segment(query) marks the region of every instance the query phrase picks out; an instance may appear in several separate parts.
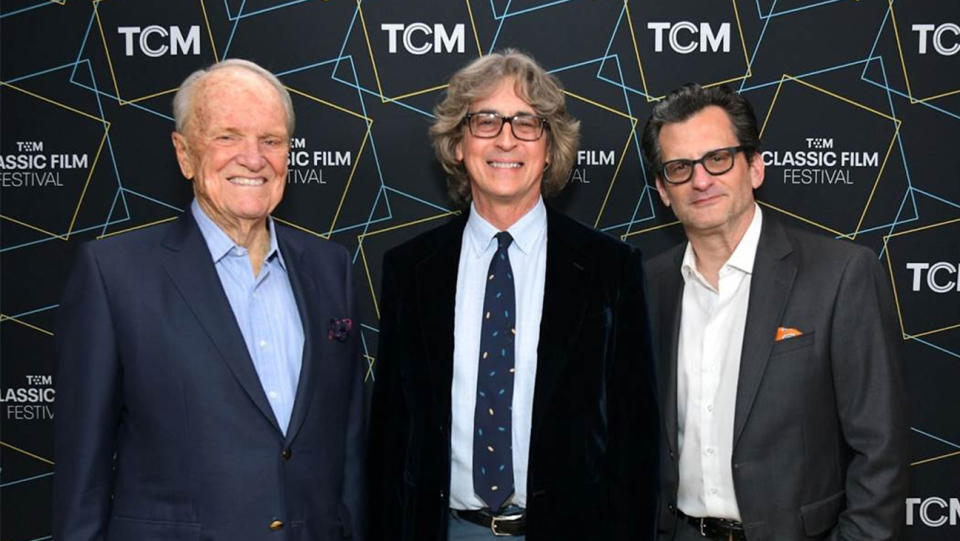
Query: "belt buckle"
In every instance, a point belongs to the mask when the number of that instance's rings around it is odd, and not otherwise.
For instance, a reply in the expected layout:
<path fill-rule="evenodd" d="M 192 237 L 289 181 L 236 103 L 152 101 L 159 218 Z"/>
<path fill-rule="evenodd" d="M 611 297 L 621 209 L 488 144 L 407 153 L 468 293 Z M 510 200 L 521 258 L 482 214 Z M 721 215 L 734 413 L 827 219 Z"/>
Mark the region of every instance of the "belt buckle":
<path fill-rule="evenodd" d="M 498 537 L 513 536 L 509 533 L 499 532 L 497 528 L 499 523 L 517 520 L 522 517 L 521 513 L 516 515 L 495 515 L 491 516 L 491 521 L 490 528 L 493 535 Z"/>

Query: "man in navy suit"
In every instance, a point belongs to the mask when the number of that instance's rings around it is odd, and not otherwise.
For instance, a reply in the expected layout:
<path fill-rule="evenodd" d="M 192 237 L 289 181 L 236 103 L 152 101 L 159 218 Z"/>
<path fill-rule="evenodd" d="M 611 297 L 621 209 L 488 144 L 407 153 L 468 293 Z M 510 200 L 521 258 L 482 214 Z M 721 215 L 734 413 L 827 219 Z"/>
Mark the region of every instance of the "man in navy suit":
<path fill-rule="evenodd" d="M 294 116 L 289 94 L 275 76 L 250 61 L 230 59 L 190 75 L 173 99 L 176 130 L 172 136 L 180 169 L 193 183 L 195 198 L 189 210 L 176 221 L 82 246 L 60 309 L 54 536 L 59 541 L 100 540 L 333 540 L 362 538 L 364 400 L 362 390 L 363 364 L 357 350 L 349 257 L 343 248 L 278 224 L 269 216 L 283 196 Z"/>
<path fill-rule="evenodd" d="M 394 249 L 384 257 L 380 336 L 371 425 L 371 514 L 371 538 L 380 541 L 461 541 L 510 535 L 534 541 L 579 540 L 645 540 L 654 537 L 658 421 L 640 253 L 629 246 L 578 223 L 545 205 L 542 198 L 559 192 L 567 182 L 579 142 L 579 123 L 567 114 L 561 84 L 527 56 L 511 50 L 478 59 L 453 76 L 431 131 L 438 158 L 447 172 L 451 197 L 470 208 L 461 216 Z"/>

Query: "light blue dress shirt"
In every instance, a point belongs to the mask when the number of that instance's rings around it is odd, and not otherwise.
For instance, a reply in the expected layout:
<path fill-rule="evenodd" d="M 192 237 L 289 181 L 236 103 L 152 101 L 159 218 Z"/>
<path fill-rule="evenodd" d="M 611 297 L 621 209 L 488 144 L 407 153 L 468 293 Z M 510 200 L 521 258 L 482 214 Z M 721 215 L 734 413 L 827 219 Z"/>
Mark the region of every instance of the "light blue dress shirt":
<path fill-rule="evenodd" d="M 462 236 L 456 293 L 452 387 L 451 466 L 450 507 L 454 509 L 480 509 L 486 505 L 475 493 L 473 486 L 473 430 L 483 304 L 489 266 L 498 244 L 494 237 L 499 230 L 479 215 L 473 204 Z M 515 374 L 512 406 L 512 447 L 515 492 L 508 503 L 526 508 L 527 498 L 527 479 L 533 399 L 534 394 L 546 268 L 547 230 L 547 213 L 542 198 L 533 208 L 507 229 L 513 238 L 508 253 L 514 276 L 516 311 Z"/>
<path fill-rule="evenodd" d="M 267 398 L 281 430 L 286 434 L 295 398 L 302 363 L 304 332 L 289 278 L 287 266 L 278 247 L 274 221 L 268 217 L 270 246 L 258 275 L 254 276 L 247 249 L 234 243 L 224 231 L 208 217 L 194 199 L 191 210 L 209 250 L 220 280 Z"/>

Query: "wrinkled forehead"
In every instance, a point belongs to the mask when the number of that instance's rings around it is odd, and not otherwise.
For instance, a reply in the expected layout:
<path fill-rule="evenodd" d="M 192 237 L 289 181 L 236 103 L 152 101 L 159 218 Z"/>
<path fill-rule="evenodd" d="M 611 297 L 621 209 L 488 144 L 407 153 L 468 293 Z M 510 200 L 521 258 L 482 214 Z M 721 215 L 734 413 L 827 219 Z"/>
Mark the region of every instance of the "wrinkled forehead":
<path fill-rule="evenodd" d="M 280 113 L 281 122 L 286 122 L 286 112 L 279 92 L 271 83 L 255 72 L 239 67 L 230 67 L 213 71 L 199 81 L 192 103 L 192 116 L 200 127 L 206 122 L 213 111 L 240 107 L 264 109 L 273 108 Z"/>

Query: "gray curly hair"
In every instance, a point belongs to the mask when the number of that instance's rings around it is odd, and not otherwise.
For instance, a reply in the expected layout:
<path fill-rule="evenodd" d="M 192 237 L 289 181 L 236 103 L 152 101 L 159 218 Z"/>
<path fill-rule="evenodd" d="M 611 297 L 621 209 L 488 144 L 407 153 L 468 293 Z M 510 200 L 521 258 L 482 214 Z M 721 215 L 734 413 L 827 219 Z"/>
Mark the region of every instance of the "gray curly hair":
<path fill-rule="evenodd" d="M 567 183 L 579 146 L 581 123 L 567 113 L 562 83 L 554 76 L 548 73 L 531 57 L 514 49 L 506 49 L 501 52 L 489 54 L 473 61 L 452 76 L 444 98 L 434 109 L 436 119 L 429 131 L 436 155 L 447 175 L 448 193 L 455 203 L 466 206 L 471 200 L 470 180 L 463 163 L 456 156 L 457 145 L 462 141 L 466 128 L 464 119 L 472 103 L 490 96 L 505 79 L 514 79 L 516 94 L 531 106 L 537 114 L 547 119 L 547 160 L 548 166 L 541 181 L 541 192 L 546 197 L 559 193 Z"/>

